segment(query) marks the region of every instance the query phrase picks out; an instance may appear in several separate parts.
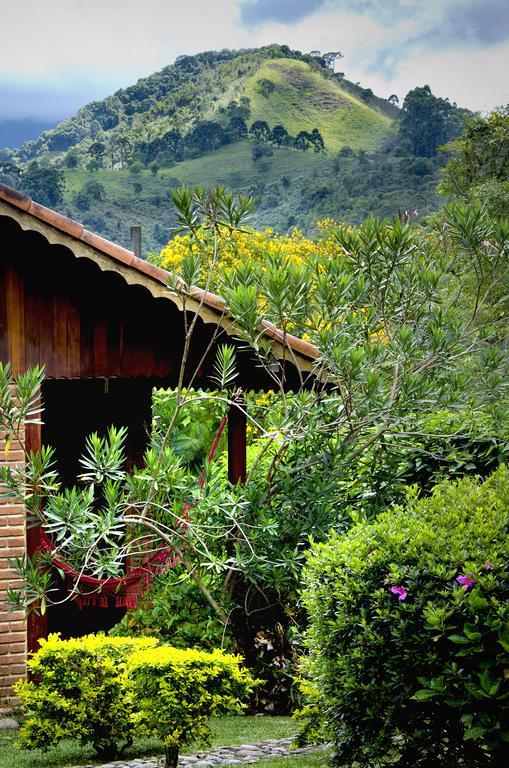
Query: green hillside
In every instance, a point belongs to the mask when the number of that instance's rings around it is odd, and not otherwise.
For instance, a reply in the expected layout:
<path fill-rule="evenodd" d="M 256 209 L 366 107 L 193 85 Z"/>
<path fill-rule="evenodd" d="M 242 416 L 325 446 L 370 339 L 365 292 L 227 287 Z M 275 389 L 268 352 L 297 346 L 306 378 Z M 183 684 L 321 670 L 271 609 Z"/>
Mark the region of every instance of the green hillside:
<path fill-rule="evenodd" d="M 318 219 L 329 215 L 355 223 L 370 215 L 394 215 L 398 208 L 418 208 L 425 213 L 437 207 L 435 192 L 440 159 L 416 159 L 398 136 L 399 108 L 327 67 L 324 58 L 292 51 L 286 46 L 274 45 L 252 50 L 208 52 L 178 58 L 174 64 L 101 101 L 89 103 L 74 116 L 15 151 L 0 150 L 0 180 L 15 185 L 46 204 L 60 209 L 92 229 L 123 244 L 129 244 L 129 225 L 142 224 L 144 248 L 157 251 L 169 238 L 172 221 L 171 192 L 177 185 L 223 186 L 258 197 L 252 225 L 285 231 L 296 225 L 310 232 Z"/>
<path fill-rule="evenodd" d="M 293 136 L 303 129 L 310 131 L 316 127 L 322 135 L 328 152 L 336 152 L 344 146 L 349 146 L 354 149 L 374 149 L 382 138 L 391 130 L 392 120 L 348 93 L 337 80 L 324 77 L 323 73 L 315 71 L 308 63 L 296 60 L 281 59 L 265 62 L 245 83 L 244 93 L 251 101 L 251 119 L 256 120 L 265 120 L 271 128 L 280 122 Z M 260 80 L 267 80 L 276 86 L 266 97 L 262 94 L 259 84 Z"/>

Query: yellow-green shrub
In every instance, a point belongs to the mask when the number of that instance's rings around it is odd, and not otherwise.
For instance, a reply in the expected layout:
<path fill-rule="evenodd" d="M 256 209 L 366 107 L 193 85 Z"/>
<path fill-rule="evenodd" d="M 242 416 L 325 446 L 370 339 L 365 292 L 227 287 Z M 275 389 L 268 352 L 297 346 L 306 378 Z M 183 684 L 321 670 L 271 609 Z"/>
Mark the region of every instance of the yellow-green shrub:
<path fill-rule="evenodd" d="M 121 744 L 129 744 L 133 738 L 132 710 L 128 701 L 124 662 L 133 650 L 147 649 L 156 645 L 158 640 L 150 638 L 111 638 L 100 635 L 64 640 L 55 634 L 41 641 L 41 647 L 27 663 L 33 680 L 19 682 L 15 688 L 25 710 L 25 718 L 19 733 L 19 744 L 27 748 L 49 748 L 65 738 L 75 738 L 86 744 L 90 743 L 100 755 L 109 759 L 117 755 Z"/>
<path fill-rule="evenodd" d="M 164 645 L 157 648 L 137 651 L 130 656 L 126 666 L 130 684 L 131 698 L 130 702 L 137 732 L 159 736 L 165 745 L 167 766 L 176 766 L 180 747 L 191 740 L 199 739 L 206 742 L 209 732 L 207 723 L 210 716 L 238 710 L 251 689 L 253 682 L 248 673 L 240 667 L 240 658 L 220 651 L 206 652 L 191 649 L 183 650 Z"/>
<path fill-rule="evenodd" d="M 92 635 L 77 639 L 63 640 L 57 635 L 50 635 L 27 663 L 33 680 L 19 682 L 15 688 L 25 710 L 25 718 L 19 733 L 19 744 L 24 747 L 46 749 L 67 738 L 76 739 L 92 745 L 100 756 L 111 759 L 118 755 L 122 747 L 130 744 L 134 735 L 157 735 L 165 744 L 167 765 L 176 765 L 179 748 L 191 740 L 206 740 L 209 733 L 207 722 L 210 716 L 240 709 L 242 698 L 246 698 L 254 682 L 242 667 L 238 657 L 216 650 L 209 652 L 179 649 L 159 643 L 155 638 L 135 638 Z"/>

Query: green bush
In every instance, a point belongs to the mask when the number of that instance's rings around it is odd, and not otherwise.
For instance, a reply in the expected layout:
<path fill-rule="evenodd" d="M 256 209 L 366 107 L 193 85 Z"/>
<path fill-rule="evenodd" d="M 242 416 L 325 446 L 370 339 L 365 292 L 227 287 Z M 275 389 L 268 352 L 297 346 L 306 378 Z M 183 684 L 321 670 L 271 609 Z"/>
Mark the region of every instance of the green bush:
<path fill-rule="evenodd" d="M 75 739 L 92 745 L 100 756 L 109 760 L 118 756 L 122 749 L 131 744 L 134 735 L 154 735 L 160 737 L 165 746 L 168 765 L 176 765 L 180 745 L 192 740 L 206 740 L 209 732 L 207 722 L 210 716 L 238 709 L 253 685 L 251 678 L 240 666 L 239 658 L 217 650 L 211 652 L 177 649 L 167 645 L 159 645 L 157 639 L 96 636 L 92 635 L 77 639 L 63 640 L 57 635 L 50 636 L 28 662 L 33 680 L 19 681 L 15 690 L 21 700 L 25 716 L 20 730 L 18 742 L 21 747 L 49 749 L 63 739 Z"/>
<path fill-rule="evenodd" d="M 209 729 L 207 723 L 211 716 L 238 711 L 252 686 L 252 681 L 247 672 L 239 667 L 239 658 L 216 650 L 210 653 L 191 649 L 183 650 L 164 645 L 156 649 L 141 650 L 131 655 L 127 664 L 127 673 L 131 682 L 131 705 L 135 711 L 134 718 L 137 732 L 146 735 L 158 735 L 163 742 L 166 752 L 166 766 L 176 766 L 180 747 L 192 740 L 208 741 Z"/>
<path fill-rule="evenodd" d="M 313 687 L 315 714 L 336 743 L 338 764 L 350 766 L 395 765 L 416 768 L 506 766 L 509 746 L 509 470 L 503 466 L 482 484 L 470 478 L 438 486 L 430 497 L 419 499 L 416 488 L 410 490 L 405 504 L 384 512 L 370 525 L 359 523 L 345 535 L 333 534 L 326 543 L 315 545 L 308 559 L 304 600 L 310 620 L 306 687 Z"/>
<path fill-rule="evenodd" d="M 111 638 L 93 635 L 77 639 L 62 640 L 55 634 L 41 641 L 41 647 L 27 663 L 32 680 L 18 682 L 16 689 L 23 705 L 25 716 L 19 735 L 19 742 L 22 747 L 47 749 L 65 738 L 76 738 L 84 744 L 90 743 L 99 755 L 110 760 L 118 754 L 122 741 L 126 747 L 132 740 L 132 708 L 127 702 L 126 680 L 123 671 L 123 662 L 133 650 L 154 647 L 158 641 L 151 638 Z"/>

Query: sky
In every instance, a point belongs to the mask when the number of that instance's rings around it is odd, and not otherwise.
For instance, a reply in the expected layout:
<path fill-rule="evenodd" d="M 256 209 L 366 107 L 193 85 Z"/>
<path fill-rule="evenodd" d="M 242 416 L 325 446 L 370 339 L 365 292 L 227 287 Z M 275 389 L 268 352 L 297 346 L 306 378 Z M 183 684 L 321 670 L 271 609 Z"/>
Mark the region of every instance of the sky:
<path fill-rule="evenodd" d="M 474 110 L 488 111 L 509 101 L 509 0 L 85 0 L 25 0 L 21 3 L 0 0 L 0 119 L 36 118 L 55 121 L 71 114 L 92 99 L 102 98 L 173 62 L 178 55 L 225 48 L 252 48 L 271 43 L 285 44 L 302 51 L 341 51 L 344 56 L 337 67 L 351 80 L 359 82 L 384 98 L 394 93 L 401 98 L 414 86 L 429 84 L 435 94 Z"/>

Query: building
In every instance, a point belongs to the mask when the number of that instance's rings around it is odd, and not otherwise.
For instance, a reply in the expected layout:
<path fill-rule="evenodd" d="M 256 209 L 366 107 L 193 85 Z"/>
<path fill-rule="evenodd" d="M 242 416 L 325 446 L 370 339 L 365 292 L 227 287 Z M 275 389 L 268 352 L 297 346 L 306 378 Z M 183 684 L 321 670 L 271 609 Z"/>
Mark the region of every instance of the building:
<path fill-rule="evenodd" d="M 0 463 L 24 462 L 24 449 L 37 451 L 43 443 L 55 446 L 58 467 L 64 482 L 72 483 L 76 476 L 85 436 L 112 423 L 128 426 L 128 461 L 133 464 L 141 457 L 146 443 L 153 386 L 175 387 L 185 339 L 183 295 L 169 291 L 167 272 L 136 257 L 133 253 L 90 232 L 80 224 L 40 205 L 10 188 L 0 184 L 0 361 L 11 363 L 14 374 L 36 365 L 45 365 L 46 377 L 41 394 L 44 410 L 43 425 L 27 425 L 23 444 L 6 449 L 0 433 Z M 74 605 L 50 609 L 45 617 L 30 616 L 27 623 L 22 612 L 7 613 L 4 593 L 13 580 L 8 559 L 38 549 L 38 530 L 26 528 L 23 506 L 0 501 L 0 697 L 9 698 L 12 683 L 25 673 L 27 653 L 36 648 L 41 635 L 73 626 L 74 633 L 98 629 L 108 612 L 88 609 L 80 615 Z M 196 288 L 185 299 L 186 312 L 199 315 L 191 346 L 189 370 L 199 369 L 194 387 L 208 388 L 216 346 L 228 339 L 238 347 L 239 385 L 245 389 L 267 389 L 274 385 L 265 370 L 257 365 L 253 355 L 235 340 L 236 329 L 221 298 Z M 263 330 L 272 345 L 274 357 L 284 366 L 288 390 L 299 386 L 302 376 L 311 376 L 317 352 L 313 345 L 291 336 L 286 336 L 268 323 Z M 241 479 L 245 468 L 245 423 L 238 409 L 231 409 L 228 438 L 230 478 Z M 117 617 L 107 616 L 110 623 Z"/>

